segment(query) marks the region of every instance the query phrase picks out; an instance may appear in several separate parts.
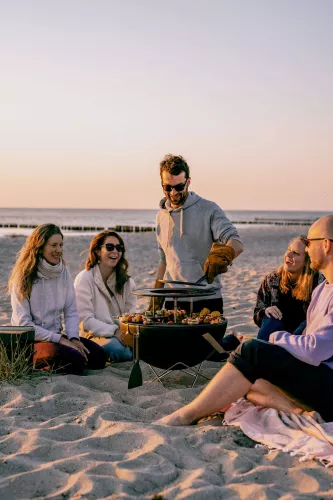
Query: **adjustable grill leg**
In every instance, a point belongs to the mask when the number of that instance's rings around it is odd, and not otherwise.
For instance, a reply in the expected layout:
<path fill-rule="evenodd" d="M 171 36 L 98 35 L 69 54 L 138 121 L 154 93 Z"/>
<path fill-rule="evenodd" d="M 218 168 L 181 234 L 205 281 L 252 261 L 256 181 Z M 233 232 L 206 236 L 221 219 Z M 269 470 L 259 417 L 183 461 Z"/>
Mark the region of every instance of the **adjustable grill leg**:
<path fill-rule="evenodd" d="M 136 330 L 134 334 L 133 332 L 133 359 L 134 363 L 137 361 L 139 361 L 139 344 L 140 328 L 141 327 L 137 326 L 135 328 Z M 129 333 L 129 328 L 128 331 Z"/>

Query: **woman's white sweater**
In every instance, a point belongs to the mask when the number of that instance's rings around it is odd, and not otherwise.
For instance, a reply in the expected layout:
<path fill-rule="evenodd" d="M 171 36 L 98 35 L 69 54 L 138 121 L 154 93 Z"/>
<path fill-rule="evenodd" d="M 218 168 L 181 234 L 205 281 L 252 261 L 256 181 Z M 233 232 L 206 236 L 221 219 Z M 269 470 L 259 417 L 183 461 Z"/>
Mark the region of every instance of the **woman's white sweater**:
<path fill-rule="evenodd" d="M 50 278 L 39 278 L 37 282 L 33 285 L 30 299 L 25 298 L 21 302 L 14 285 L 11 295 L 12 314 L 11 323 L 14 326 L 30 326 L 35 328 L 35 340 L 40 341 L 47 341 L 59 343 L 63 329 L 62 319 L 64 319 L 65 327 L 65 332 L 68 338 L 79 338 L 79 326 L 75 295 L 72 279 L 67 268 L 65 266 L 63 271 L 58 277 Z"/>
<path fill-rule="evenodd" d="M 79 273 L 74 282 L 75 291 L 79 317 L 80 327 L 83 332 L 100 337 L 112 337 L 119 326 L 119 323 L 116 318 L 126 312 L 136 311 L 136 296 L 131 293 L 135 286 L 135 281 L 130 277 L 124 285 L 123 293 L 119 294 L 115 288 L 114 278 L 110 277 L 106 284 L 112 293 L 111 295 L 103 281 L 98 264 L 88 271 L 84 270 Z"/>

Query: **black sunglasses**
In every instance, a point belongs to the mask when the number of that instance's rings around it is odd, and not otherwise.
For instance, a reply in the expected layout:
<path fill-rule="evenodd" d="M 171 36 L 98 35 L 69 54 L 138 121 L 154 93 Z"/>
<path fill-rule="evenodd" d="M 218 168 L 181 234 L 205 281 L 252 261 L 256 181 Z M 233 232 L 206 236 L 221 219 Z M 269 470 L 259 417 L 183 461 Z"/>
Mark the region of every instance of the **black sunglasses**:
<path fill-rule="evenodd" d="M 187 182 L 187 179 L 186 182 L 175 185 L 163 184 L 162 182 L 162 187 L 165 192 L 170 192 L 174 189 L 175 191 L 180 192 L 184 190 L 186 186 Z"/>
<path fill-rule="evenodd" d="M 311 241 L 319 241 L 326 240 L 326 239 L 332 242 L 333 242 L 333 239 L 328 238 L 324 237 L 320 238 L 307 238 L 307 237 L 302 235 L 301 238 L 301 239 L 305 244 L 306 247 L 309 247 Z"/>
<path fill-rule="evenodd" d="M 124 248 L 121 244 L 117 244 L 115 245 L 111 243 L 108 243 L 101 245 L 101 247 L 105 247 L 108 252 L 110 252 L 114 250 L 115 249 L 120 253 L 122 253 L 124 249 Z"/>

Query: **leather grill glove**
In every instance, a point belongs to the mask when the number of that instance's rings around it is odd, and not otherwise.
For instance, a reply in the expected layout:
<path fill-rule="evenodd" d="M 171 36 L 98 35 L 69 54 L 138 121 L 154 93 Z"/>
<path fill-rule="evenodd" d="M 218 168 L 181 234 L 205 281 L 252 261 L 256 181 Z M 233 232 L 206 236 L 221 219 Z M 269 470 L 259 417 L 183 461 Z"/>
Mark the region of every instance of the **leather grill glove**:
<path fill-rule="evenodd" d="M 204 265 L 204 273 L 206 276 L 208 284 L 211 284 L 216 276 L 222 273 L 227 272 L 227 268 L 235 257 L 235 250 L 231 247 L 222 243 L 218 242 L 214 242 Z"/>
<path fill-rule="evenodd" d="M 155 302 L 155 314 L 156 312 L 156 311 L 162 309 L 165 299 L 165 297 L 157 296 L 155 297 L 151 297 L 148 309 L 149 311 L 153 311 L 153 299 Z M 164 288 L 164 283 L 162 283 L 158 280 L 156 280 L 154 286 L 154 288 L 160 288 L 158 289 Z"/>

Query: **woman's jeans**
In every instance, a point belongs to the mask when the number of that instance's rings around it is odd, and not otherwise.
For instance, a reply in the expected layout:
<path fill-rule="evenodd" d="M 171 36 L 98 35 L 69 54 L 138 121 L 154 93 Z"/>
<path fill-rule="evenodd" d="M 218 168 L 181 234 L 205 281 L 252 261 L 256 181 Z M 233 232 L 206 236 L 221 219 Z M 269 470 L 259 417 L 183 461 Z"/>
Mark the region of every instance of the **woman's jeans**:
<path fill-rule="evenodd" d="M 286 331 L 297 335 L 301 335 L 306 326 L 306 321 L 303 321 L 296 329 L 290 328 L 290 325 L 286 324 L 283 320 L 279 320 L 272 317 L 265 317 L 263 320 L 257 336 L 258 339 L 268 341 L 271 333 L 278 331 Z M 290 330 L 295 330 L 292 332 Z"/>
<path fill-rule="evenodd" d="M 132 350 L 128 346 L 124 346 L 119 340 L 113 337 L 108 342 L 103 344 L 102 347 L 109 358 L 111 362 L 122 362 L 131 361 L 133 357 Z"/>

